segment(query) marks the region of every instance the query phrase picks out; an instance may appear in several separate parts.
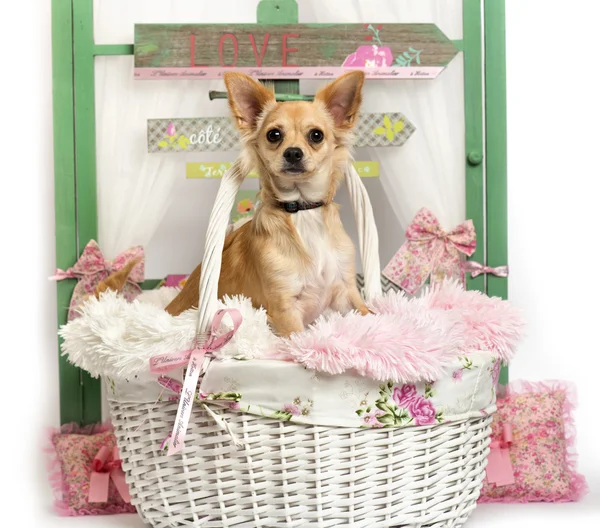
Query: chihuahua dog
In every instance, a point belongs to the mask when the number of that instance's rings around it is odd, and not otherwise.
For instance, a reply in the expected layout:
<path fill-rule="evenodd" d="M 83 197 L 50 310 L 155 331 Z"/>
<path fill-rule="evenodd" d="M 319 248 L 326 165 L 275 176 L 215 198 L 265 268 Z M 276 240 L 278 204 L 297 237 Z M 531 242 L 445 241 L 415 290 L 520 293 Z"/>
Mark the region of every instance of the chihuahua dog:
<path fill-rule="evenodd" d="M 218 291 L 220 296 L 240 294 L 251 299 L 255 307 L 261 306 L 267 311 L 269 322 L 278 335 L 285 336 L 301 331 L 328 308 L 344 313 L 355 310 L 363 314 L 369 313 L 356 285 L 354 245 L 342 226 L 337 205 L 333 199 L 351 159 L 352 133 L 361 102 L 364 73 L 357 71 L 348 73 L 318 91 L 313 102 L 276 102 L 274 93 L 250 77 L 239 73 L 226 73 L 224 77 L 231 112 L 239 130 L 244 153 L 258 172 L 261 184 L 260 201 L 252 220 L 230 233 L 225 240 Z M 174 316 L 197 305 L 201 265 L 195 269 L 178 295 L 165 309 Z"/>
<path fill-rule="evenodd" d="M 239 73 L 226 73 L 224 77 L 231 111 L 240 133 L 246 165 L 257 169 L 261 183 L 260 202 L 251 220 L 229 234 L 225 240 L 218 290 L 218 297 L 240 295 L 250 298 L 255 307 L 262 307 L 267 311 L 269 323 L 277 334 L 284 337 L 302 330 L 328 309 L 344 313 L 355 310 L 364 315 L 369 312 L 356 285 L 354 245 L 342 226 L 337 205 L 333 199 L 351 159 L 352 134 L 361 101 L 364 73 L 357 71 L 347 73 L 318 91 L 313 102 L 277 102 L 273 92 L 250 77 Z M 198 305 L 198 294 L 201 269 L 200 264 L 188 278 L 183 288 L 165 309 L 174 316 Z"/>

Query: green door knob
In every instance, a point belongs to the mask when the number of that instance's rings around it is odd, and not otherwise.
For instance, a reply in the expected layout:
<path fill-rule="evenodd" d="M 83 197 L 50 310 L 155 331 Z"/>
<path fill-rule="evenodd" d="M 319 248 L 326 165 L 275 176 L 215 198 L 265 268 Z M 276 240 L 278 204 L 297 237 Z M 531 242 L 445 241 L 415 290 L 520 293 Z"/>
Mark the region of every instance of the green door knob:
<path fill-rule="evenodd" d="M 469 153 L 467 158 L 470 165 L 475 166 L 477 166 L 481 164 L 483 160 L 483 157 L 482 153 L 475 151 Z"/>

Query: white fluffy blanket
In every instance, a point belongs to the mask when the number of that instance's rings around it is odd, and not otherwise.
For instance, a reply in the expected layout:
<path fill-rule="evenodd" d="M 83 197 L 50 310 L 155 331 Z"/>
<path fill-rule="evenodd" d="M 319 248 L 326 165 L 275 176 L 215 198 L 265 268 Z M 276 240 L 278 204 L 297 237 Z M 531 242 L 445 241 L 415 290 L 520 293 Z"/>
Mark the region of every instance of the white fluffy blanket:
<path fill-rule="evenodd" d="M 197 309 L 189 310 L 174 318 L 163 310 L 177 294 L 179 289 L 164 287 L 156 290 L 145 291 L 132 303 L 113 292 L 106 292 L 100 299 L 90 298 L 81 308 L 81 316 L 61 328 L 59 332 L 64 341 L 62 347 L 69 360 L 95 377 L 101 375 L 117 378 L 124 378 L 142 374 L 148 371 L 150 358 L 156 355 L 171 353 L 189 349 L 196 335 Z M 237 308 L 242 315 L 243 322 L 232 340 L 217 352 L 220 358 L 250 359 L 262 357 L 275 348 L 278 340 L 268 326 L 266 313 L 263 309 L 255 310 L 248 299 L 240 297 L 226 299 L 225 304 L 219 303 L 221 308 Z M 222 332 L 231 328 L 229 318 L 225 317 L 222 324 Z"/>

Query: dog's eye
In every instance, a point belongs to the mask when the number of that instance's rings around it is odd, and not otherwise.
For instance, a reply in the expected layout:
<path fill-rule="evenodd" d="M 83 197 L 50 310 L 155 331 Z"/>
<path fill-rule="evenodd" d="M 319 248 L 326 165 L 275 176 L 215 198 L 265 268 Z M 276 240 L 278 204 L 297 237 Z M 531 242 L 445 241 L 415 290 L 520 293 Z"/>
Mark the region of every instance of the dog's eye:
<path fill-rule="evenodd" d="M 266 138 L 267 137 L 268 142 L 275 143 L 281 141 L 281 140 L 283 136 L 282 132 L 278 129 L 272 129 L 267 132 Z"/>
<path fill-rule="evenodd" d="M 309 133 L 309 138 L 311 142 L 315 143 L 319 143 L 323 141 L 324 137 L 324 136 L 323 132 L 317 129 L 312 129 Z"/>

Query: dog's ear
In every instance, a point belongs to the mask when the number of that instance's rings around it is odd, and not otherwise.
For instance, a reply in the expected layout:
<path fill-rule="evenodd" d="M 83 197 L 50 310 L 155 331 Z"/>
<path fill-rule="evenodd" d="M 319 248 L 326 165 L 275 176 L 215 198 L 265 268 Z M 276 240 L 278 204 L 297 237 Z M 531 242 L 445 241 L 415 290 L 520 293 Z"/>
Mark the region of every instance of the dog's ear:
<path fill-rule="evenodd" d="M 122 269 L 112 274 L 107 278 L 99 283 L 96 288 L 94 294 L 96 298 L 99 298 L 100 294 L 108 290 L 112 290 L 117 292 L 121 292 L 125 285 L 133 268 L 140 262 L 141 258 L 136 258 L 127 263 Z"/>
<path fill-rule="evenodd" d="M 254 130 L 258 118 L 268 104 L 275 101 L 275 97 L 274 93 L 252 78 L 244 74 L 232 72 L 224 73 L 224 79 L 228 94 L 228 99 L 230 108 L 233 115 L 241 132 L 249 132 Z"/>
<path fill-rule="evenodd" d="M 322 102 L 334 119 L 335 124 L 337 128 L 348 129 L 353 128 L 362 100 L 362 89 L 365 76 L 363 71 L 352 71 L 343 75 L 317 92 L 315 100 Z"/>

